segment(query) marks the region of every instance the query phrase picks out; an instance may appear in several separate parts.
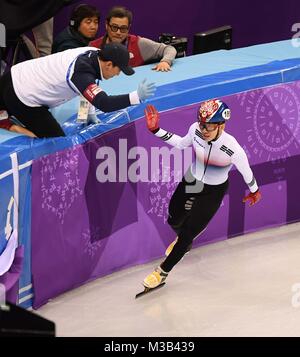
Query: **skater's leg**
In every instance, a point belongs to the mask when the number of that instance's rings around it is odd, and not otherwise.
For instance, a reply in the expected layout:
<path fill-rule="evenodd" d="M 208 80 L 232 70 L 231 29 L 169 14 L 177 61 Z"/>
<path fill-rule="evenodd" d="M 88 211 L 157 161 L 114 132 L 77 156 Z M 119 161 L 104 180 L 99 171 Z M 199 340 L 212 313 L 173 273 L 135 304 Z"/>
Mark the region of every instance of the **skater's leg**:
<path fill-rule="evenodd" d="M 187 213 L 184 220 L 181 224 L 178 231 L 179 232 L 177 241 L 174 246 L 169 255 L 155 270 L 145 278 L 143 283 L 146 288 L 155 288 L 164 282 L 172 268 L 181 260 L 184 255 L 190 248 L 194 238 L 196 238 L 200 232 L 204 230 L 220 206 L 228 186 L 228 181 L 223 184 L 216 186 L 204 185 L 203 191 L 197 194 L 191 208 Z M 181 216 L 174 215 L 172 218 Z M 180 206 L 178 210 L 182 210 Z M 177 213 L 175 209 L 174 213 Z"/>
<path fill-rule="evenodd" d="M 177 234 L 176 238 L 167 248 L 164 255 L 168 256 L 171 252 L 178 239 L 179 234 L 180 235 L 182 228 L 185 224 L 185 222 L 191 213 L 195 199 L 200 195 L 202 191 L 197 192 L 193 193 L 188 193 L 188 188 L 191 184 L 194 188 L 199 182 L 195 178 L 191 179 L 192 176 L 189 170 L 185 175 L 182 180 L 177 187 L 174 193 L 171 198 L 169 205 L 169 212 L 168 223 Z M 191 249 L 192 243 L 188 247 L 186 251 L 187 252 Z M 204 187 L 202 183 L 198 186 Z"/>
<path fill-rule="evenodd" d="M 162 270 L 168 273 L 181 260 L 184 255 L 190 248 L 193 241 L 206 227 L 217 211 L 220 206 L 229 184 L 227 182 L 223 184 L 216 186 L 205 185 L 203 190 L 196 198 L 190 213 L 182 225 L 178 237 L 177 241 L 170 253 L 160 266 Z"/>
<path fill-rule="evenodd" d="M 180 233 L 185 221 L 190 214 L 196 196 L 187 192 L 186 187 L 189 184 L 185 181 L 184 177 L 177 187 L 171 198 L 169 205 L 169 212 L 168 223 L 177 234 L 176 238 L 167 248 L 165 254 L 167 256 L 169 255 L 178 239 L 178 236 Z"/>
<path fill-rule="evenodd" d="M 227 183 L 216 187 L 214 187 L 205 185 L 203 190 L 196 198 L 190 211 L 181 227 L 176 243 L 168 256 L 159 267 L 158 267 L 150 274 L 145 278 L 143 283 L 146 288 L 155 288 L 164 282 L 172 268 L 182 259 L 184 255 L 190 248 L 194 239 L 207 225 L 218 209 L 221 203 L 227 187 Z"/>
<path fill-rule="evenodd" d="M 178 235 L 183 224 L 190 212 L 192 203 L 195 198 L 195 196 L 186 192 L 186 188 L 187 184 L 184 178 L 178 185 L 172 196 L 169 204 L 168 215 L 168 223 L 171 227 Z"/>

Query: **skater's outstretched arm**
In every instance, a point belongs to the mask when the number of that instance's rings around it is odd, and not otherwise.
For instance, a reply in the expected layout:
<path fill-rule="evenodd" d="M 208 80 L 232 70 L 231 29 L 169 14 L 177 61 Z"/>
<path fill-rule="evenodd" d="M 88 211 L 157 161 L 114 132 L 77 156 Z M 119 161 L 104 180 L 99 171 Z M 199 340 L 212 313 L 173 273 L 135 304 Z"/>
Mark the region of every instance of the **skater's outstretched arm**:
<path fill-rule="evenodd" d="M 192 128 L 194 124 L 191 126 L 187 135 L 183 137 L 172 133 L 160 128 L 159 125 L 159 113 L 156 108 L 152 105 L 147 105 L 145 112 L 145 116 L 147 124 L 148 129 L 155 135 L 172 146 L 173 146 L 179 149 L 183 149 L 189 147 L 192 143 L 192 132 L 191 128 Z"/>

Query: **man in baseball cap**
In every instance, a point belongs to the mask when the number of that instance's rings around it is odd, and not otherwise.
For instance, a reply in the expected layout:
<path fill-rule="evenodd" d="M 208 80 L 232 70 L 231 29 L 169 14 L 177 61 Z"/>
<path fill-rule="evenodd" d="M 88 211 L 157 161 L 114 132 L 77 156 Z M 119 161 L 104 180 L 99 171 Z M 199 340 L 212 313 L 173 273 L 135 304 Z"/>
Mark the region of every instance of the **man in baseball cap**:
<path fill-rule="evenodd" d="M 150 83 L 145 80 L 140 83 L 135 91 L 119 95 L 108 95 L 101 87 L 101 80 L 106 80 L 119 75 L 121 71 L 130 76 L 135 72 L 129 65 L 129 53 L 126 47 L 117 43 L 106 44 L 101 50 L 94 47 L 84 47 L 71 49 L 40 58 L 22 62 L 15 65 L 0 78 L 0 110 L 5 110 L 9 116 L 15 116 L 23 126 L 39 138 L 62 136 L 66 135 L 59 124 L 48 109 L 62 104 L 79 95 L 84 103 L 82 112 L 80 116 L 88 123 L 98 123 L 99 119 L 95 113 L 95 107 L 103 112 L 110 112 L 122 109 L 132 105 L 137 105 L 154 95 L 156 88 L 154 83 Z"/>
<path fill-rule="evenodd" d="M 124 45 L 117 43 L 107 43 L 103 48 L 98 51 L 98 58 L 104 62 L 110 61 L 114 64 L 112 65 L 119 67 L 122 72 L 127 75 L 131 75 L 135 73 L 135 72 L 132 67 L 128 66 L 129 60 L 129 53 L 127 49 Z"/>

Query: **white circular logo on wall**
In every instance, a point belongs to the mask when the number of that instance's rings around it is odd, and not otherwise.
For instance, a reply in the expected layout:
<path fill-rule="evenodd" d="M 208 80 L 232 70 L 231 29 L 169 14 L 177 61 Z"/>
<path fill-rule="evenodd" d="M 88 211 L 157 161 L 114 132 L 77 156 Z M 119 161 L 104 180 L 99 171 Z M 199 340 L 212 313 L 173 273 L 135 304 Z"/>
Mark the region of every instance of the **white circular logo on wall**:
<path fill-rule="evenodd" d="M 252 153 L 260 157 L 265 156 L 267 160 L 274 160 L 288 157 L 292 154 L 288 151 L 292 148 L 297 150 L 299 147 L 297 140 L 300 130 L 300 123 L 299 119 L 300 109 L 300 102 L 297 93 L 293 88 L 298 89 L 299 84 L 288 85 L 283 85 L 247 92 L 246 97 L 239 97 L 243 100 L 241 105 L 246 107 L 246 117 L 248 125 L 248 146 Z"/>

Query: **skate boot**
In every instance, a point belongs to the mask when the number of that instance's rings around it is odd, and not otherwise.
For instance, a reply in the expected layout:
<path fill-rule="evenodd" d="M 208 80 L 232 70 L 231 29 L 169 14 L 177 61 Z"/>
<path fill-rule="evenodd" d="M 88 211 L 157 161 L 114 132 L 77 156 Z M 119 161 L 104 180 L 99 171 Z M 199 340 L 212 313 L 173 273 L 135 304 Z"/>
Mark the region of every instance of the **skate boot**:
<path fill-rule="evenodd" d="M 159 267 L 158 266 L 155 270 L 144 279 L 143 284 L 146 288 L 153 289 L 164 283 L 168 275 L 169 274 L 165 272 Z"/>

